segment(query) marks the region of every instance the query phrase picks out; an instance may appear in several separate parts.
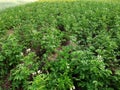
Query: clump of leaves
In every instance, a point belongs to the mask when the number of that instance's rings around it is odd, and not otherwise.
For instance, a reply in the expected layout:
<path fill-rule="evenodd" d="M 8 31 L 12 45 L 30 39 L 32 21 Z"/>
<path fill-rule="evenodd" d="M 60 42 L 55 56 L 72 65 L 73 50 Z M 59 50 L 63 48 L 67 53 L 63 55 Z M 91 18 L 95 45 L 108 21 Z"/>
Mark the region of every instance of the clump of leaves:
<path fill-rule="evenodd" d="M 38 64 L 37 59 L 37 57 L 36 59 L 35 53 L 29 53 L 28 55 L 24 57 L 20 60 L 20 64 L 18 64 L 15 68 L 10 71 L 11 74 L 10 79 L 12 82 L 12 89 L 15 89 L 13 90 L 21 88 L 27 89 L 28 85 L 30 84 L 30 82 L 33 78 L 33 73 L 37 71 L 38 69 L 39 62 Z M 35 63 L 37 64 L 34 64 Z"/>

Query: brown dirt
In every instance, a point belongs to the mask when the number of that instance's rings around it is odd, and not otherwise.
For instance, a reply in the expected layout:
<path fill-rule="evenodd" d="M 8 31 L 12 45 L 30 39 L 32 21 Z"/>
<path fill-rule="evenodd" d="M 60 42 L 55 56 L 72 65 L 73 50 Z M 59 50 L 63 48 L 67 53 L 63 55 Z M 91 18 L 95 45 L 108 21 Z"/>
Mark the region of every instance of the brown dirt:
<path fill-rule="evenodd" d="M 2 89 L 5 90 L 10 90 L 11 86 L 11 82 L 9 80 L 9 76 L 11 75 L 7 75 L 4 79 L 2 86 Z"/>
<path fill-rule="evenodd" d="M 10 28 L 7 32 L 7 35 L 12 35 L 14 32 L 13 27 L 11 30 Z"/>

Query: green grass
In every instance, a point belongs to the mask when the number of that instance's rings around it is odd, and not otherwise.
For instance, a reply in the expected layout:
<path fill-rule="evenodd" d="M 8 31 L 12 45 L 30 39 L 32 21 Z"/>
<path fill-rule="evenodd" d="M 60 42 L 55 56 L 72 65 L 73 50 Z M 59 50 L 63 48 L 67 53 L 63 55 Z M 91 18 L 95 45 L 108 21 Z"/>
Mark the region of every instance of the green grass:
<path fill-rule="evenodd" d="M 112 1 L 106 1 L 98 0 L 100 1 L 90 0 L 84 1 L 80 0 L 80 1 L 75 0 L 67 1 L 69 0 L 63 1 L 62 0 L 58 1 L 54 0 L 50 1 L 46 0 L 30 4 L 19 6 L 12 8 L 6 9 L 0 13 L 0 74 L 0 89 L 3 90 L 120 90 L 120 37 L 120 4 Z"/>

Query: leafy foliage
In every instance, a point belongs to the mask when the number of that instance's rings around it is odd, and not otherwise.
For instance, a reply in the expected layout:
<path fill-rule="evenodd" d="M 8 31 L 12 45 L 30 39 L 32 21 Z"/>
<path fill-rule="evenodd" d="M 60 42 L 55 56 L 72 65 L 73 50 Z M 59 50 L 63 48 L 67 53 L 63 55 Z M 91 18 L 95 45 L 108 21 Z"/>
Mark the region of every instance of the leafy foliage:
<path fill-rule="evenodd" d="M 119 67 L 120 61 L 120 12 L 119 14 L 120 3 L 102 2 L 92 1 L 86 0 L 88 1 L 73 1 L 71 2 L 66 1 L 50 2 L 44 1 L 26 5 L 19 6 L 14 8 L 10 8 L 5 10 L 0 13 L 0 37 L 1 35 L 0 42 L 0 89 L 5 90 L 120 90 L 120 65 Z"/>

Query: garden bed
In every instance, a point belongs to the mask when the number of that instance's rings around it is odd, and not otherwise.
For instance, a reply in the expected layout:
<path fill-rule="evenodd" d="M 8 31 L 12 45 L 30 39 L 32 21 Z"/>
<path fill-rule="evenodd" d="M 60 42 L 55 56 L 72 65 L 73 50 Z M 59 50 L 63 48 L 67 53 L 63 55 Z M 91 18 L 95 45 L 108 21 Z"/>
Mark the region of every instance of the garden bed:
<path fill-rule="evenodd" d="M 51 2 L 43 1 L 34 3 L 15 7 L 15 8 L 6 9 L 0 13 L 0 72 L 0 89 L 5 90 L 120 90 L 120 38 L 120 3 L 103 2 L 91 1 L 72 1 L 73 2 L 63 1 Z"/>

